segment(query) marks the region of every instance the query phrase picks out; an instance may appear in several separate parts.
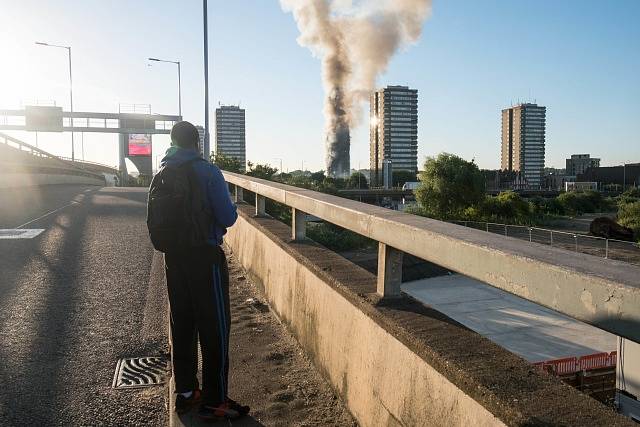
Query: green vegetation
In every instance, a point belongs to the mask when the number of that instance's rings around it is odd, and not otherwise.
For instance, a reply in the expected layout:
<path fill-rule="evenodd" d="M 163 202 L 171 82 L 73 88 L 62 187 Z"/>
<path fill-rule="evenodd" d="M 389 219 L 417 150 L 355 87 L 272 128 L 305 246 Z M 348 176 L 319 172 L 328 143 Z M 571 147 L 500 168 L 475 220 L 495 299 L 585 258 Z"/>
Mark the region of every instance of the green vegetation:
<path fill-rule="evenodd" d="M 440 219 L 453 219 L 462 217 L 466 209 L 480 204 L 485 196 L 485 184 L 483 175 L 475 163 L 466 161 L 455 155 L 442 153 L 436 157 L 428 157 L 424 165 L 424 170 L 419 175 L 420 184 L 415 193 L 424 215 Z"/>
<path fill-rule="evenodd" d="M 368 189 L 369 185 L 365 176 L 360 172 L 354 172 L 349 178 L 346 183 L 346 187 L 352 189 Z"/>
<path fill-rule="evenodd" d="M 626 191 L 620 196 L 618 204 L 617 220 L 620 225 L 633 229 L 636 241 L 640 242 L 640 187 L 635 187 Z"/>
<path fill-rule="evenodd" d="M 543 224 L 559 216 L 574 216 L 586 213 L 605 212 L 614 212 L 616 205 L 615 200 L 602 197 L 601 193 L 593 191 L 563 193 L 552 199 L 537 197 L 525 199 L 513 191 L 505 191 L 494 197 L 486 195 L 484 187 L 486 173 L 480 172 L 474 162 L 469 162 L 457 156 L 444 153 L 436 157 L 427 159 L 424 166 L 424 171 L 419 174 L 420 184 L 416 192 L 416 198 L 419 203 L 419 207 L 409 212 L 444 220 L 461 220 L 528 225 L 536 225 Z M 640 201 L 640 191 L 634 190 L 624 194 L 620 199 L 627 202 Z"/>
<path fill-rule="evenodd" d="M 401 187 L 407 182 L 417 182 L 417 175 L 411 172 L 407 171 L 394 171 L 392 178 L 392 187 Z"/>
<path fill-rule="evenodd" d="M 212 151 L 210 158 L 211 162 L 217 165 L 220 169 L 231 172 L 240 173 L 244 173 L 245 170 L 243 165 L 237 159 L 225 156 L 221 154 L 215 155 Z"/>
<path fill-rule="evenodd" d="M 617 216 L 618 223 L 626 227 L 630 228 L 634 231 L 635 239 L 640 241 L 640 201 L 636 201 L 631 203 L 622 203 L 619 208 Z"/>
<path fill-rule="evenodd" d="M 585 213 L 603 212 L 612 210 L 613 208 L 611 201 L 602 197 L 601 193 L 594 191 L 586 191 L 582 192 L 569 192 L 560 194 L 557 198 L 558 203 L 562 206 L 565 214 L 573 216 Z"/>
<path fill-rule="evenodd" d="M 248 171 L 246 171 L 246 175 L 267 180 L 271 180 L 278 171 L 278 169 L 270 166 L 269 164 L 253 164 L 251 161 L 247 162 Z"/>

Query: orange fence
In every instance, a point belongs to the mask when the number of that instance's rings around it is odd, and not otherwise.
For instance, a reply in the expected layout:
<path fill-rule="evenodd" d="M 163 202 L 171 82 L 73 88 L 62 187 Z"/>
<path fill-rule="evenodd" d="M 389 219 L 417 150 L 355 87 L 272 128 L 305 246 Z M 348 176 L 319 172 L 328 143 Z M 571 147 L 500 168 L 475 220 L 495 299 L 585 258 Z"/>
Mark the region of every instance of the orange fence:
<path fill-rule="evenodd" d="M 563 375 L 572 374 L 581 371 L 587 371 L 605 368 L 612 368 L 616 366 L 617 351 L 614 351 L 610 353 L 598 353 L 579 357 L 573 357 L 539 362 L 532 364 L 539 368 L 555 374 L 556 375 Z"/>

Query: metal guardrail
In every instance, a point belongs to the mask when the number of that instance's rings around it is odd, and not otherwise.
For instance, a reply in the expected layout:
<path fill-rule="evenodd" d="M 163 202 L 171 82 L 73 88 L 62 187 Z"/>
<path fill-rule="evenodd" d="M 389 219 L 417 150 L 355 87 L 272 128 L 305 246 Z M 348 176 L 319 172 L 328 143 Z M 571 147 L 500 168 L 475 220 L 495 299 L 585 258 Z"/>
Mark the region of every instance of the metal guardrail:
<path fill-rule="evenodd" d="M 472 221 L 448 221 L 456 224 L 481 230 L 492 233 L 536 243 L 544 244 L 564 249 L 615 260 L 626 262 L 640 266 L 640 244 L 632 242 L 605 238 L 577 233 L 566 232 L 534 227 L 512 225 L 495 223 Z"/>
<path fill-rule="evenodd" d="M 402 253 L 407 253 L 484 282 L 488 284 L 636 342 L 640 342 L 640 268 L 632 265 L 567 251 L 554 247 L 535 245 L 458 225 L 386 209 L 331 195 L 229 172 L 224 172 L 225 181 L 234 186 L 236 202 L 243 200 L 243 189 L 255 193 L 255 211 L 258 216 L 265 214 L 265 200 L 269 199 L 292 208 L 292 239 L 298 241 L 306 239 L 305 213 L 312 215 L 379 242 L 377 292 L 385 298 L 400 295 Z"/>

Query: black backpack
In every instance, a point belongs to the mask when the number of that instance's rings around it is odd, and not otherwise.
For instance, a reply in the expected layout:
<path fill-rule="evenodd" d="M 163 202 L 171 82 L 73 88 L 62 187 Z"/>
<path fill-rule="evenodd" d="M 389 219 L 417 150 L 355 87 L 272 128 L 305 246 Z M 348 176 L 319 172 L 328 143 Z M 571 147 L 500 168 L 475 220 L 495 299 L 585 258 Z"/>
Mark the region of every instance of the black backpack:
<path fill-rule="evenodd" d="M 149 190 L 147 210 L 147 225 L 152 243 L 155 249 L 165 253 L 175 252 L 182 253 L 191 249 L 206 246 L 212 218 L 211 212 L 206 208 L 205 195 L 192 165 L 196 161 L 205 161 L 198 157 L 177 167 L 168 165 L 163 166 L 153 178 Z"/>

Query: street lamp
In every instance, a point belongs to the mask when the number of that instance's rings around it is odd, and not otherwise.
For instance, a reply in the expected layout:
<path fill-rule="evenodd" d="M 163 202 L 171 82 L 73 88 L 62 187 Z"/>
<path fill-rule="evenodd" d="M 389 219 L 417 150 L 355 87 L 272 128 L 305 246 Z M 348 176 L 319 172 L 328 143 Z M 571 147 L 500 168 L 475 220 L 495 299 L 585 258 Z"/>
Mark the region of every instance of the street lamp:
<path fill-rule="evenodd" d="M 72 161 L 75 161 L 74 144 L 73 119 L 73 102 L 72 79 L 71 52 L 71 47 L 69 46 L 56 45 L 42 42 L 35 42 L 35 44 L 43 46 L 67 49 L 68 53 L 69 72 L 70 88 L 70 108 L 71 116 L 70 121 L 72 130 L 71 131 L 72 146 L 71 155 Z"/>
<path fill-rule="evenodd" d="M 181 66 L 180 61 L 176 61 L 166 60 L 155 58 L 148 58 L 149 61 L 151 61 L 169 63 L 175 64 L 177 65 L 178 75 L 178 87 L 179 107 L 179 115 L 182 119 L 181 106 Z"/>
<path fill-rule="evenodd" d="M 208 81 L 209 77 L 208 66 L 208 21 L 207 0 L 203 0 L 203 39 L 204 73 L 204 80 L 205 92 L 204 101 L 205 107 L 204 111 L 205 115 L 205 131 L 203 147 L 203 150 L 209 157 L 210 149 L 209 114 L 209 88 Z"/>

